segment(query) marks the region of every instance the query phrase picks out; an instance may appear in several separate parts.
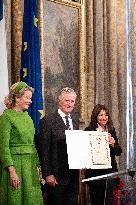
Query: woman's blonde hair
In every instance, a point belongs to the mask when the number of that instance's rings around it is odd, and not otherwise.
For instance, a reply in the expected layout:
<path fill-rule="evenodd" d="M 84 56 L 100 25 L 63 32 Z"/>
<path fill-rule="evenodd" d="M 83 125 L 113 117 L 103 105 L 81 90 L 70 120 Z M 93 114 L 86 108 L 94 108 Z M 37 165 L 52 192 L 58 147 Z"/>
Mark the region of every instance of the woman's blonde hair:
<path fill-rule="evenodd" d="M 32 92 L 34 92 L 34 89 L 26 84 L 27 83 L 20 81 L 22 82 L 18 82 L 12 85 L 9 90 L 9 93 L 5 98 L 4 102 L 7 108 L 13 108 L 15 105 L 16 101 L 16 97 L 19 98 L 21 98 L 24 94 L 24 92 L 28 90 Z"/>

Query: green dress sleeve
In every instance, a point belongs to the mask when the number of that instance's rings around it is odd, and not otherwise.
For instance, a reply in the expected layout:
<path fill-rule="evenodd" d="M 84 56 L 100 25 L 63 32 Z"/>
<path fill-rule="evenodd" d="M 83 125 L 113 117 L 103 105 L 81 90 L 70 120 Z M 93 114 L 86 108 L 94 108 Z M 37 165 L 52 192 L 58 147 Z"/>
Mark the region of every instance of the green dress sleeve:
<path fill-rule="evenodd" d="M 0 115 L 0 159 L 2 162 L 2 166 L 5 168 L 14 164 L 13 163 L 11 156 L 9 144 L 10 138 L 11 124 L 9 120 L 5 114 L 4 113 L 1 117 Z"/>

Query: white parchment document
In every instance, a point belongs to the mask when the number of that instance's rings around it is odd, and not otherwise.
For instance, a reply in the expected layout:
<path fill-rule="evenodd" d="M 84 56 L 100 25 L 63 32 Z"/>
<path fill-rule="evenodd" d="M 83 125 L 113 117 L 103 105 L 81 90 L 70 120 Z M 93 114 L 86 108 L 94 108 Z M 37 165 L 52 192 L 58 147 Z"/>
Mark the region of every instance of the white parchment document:
<path fill-rule="evenodd" d="M 108 132 L 91 131 L 73 130 L 67 130 L 65 131 L 66 135 L 66 139 L 67 147 L 68 158 L 69 168 L 72 169 L 80 169 L 84 168 L 99 169 L 104 169 L 111 168 L 110 147 L 109 149 L 108 138 Z"/>

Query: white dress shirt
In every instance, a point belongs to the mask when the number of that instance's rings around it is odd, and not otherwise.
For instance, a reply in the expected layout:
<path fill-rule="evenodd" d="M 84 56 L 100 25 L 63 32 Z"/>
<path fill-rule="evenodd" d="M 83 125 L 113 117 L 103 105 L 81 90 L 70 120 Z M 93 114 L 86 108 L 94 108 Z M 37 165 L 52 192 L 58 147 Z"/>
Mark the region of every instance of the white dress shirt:
<path fill-rule="evenodd" d="M 59 109 L 58 108 L 58 112 L 59 114 L 62 118 L 66 126 L 66 119 L 65 118 L 66 114 L 64 113 Z M 70 115 L 71 114 L 66 115 L 68 116 L 69 126 L 70 124 L 70 129 L 73 130 L 73 126 L 72 119 Z"/>

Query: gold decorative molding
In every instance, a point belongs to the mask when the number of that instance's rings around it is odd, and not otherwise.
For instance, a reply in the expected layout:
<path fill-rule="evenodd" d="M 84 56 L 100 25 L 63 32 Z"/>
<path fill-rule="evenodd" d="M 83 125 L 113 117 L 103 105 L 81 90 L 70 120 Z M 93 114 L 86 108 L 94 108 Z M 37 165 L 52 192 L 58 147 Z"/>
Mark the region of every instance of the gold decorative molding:
<path fill-rule="evenodd" d="M 22 1 L 17 0 L 13 0 L 11 3 L 11 37 L 11 44 L 12 50 L 11 55 L 12 71 L 11 69 L 12 75 L 12 83 L 13 83 L 19 80 L 20 76 L 21 58 L 21 53 L 22 39 L 22 35 L 23 17 L 23 8 L 24 2 L 21 0 Z"/>
<path fill-rule="evenodd" d="M 55 3 L 58 3 L 63 4 L 68 6 L 77 8 L 81 7 L 82 4 L 78 1 L 79 2 L 75 2 L 70 0 L 47 0 Z"/>
<path fill-rule="evenodd" d="M 40 52 L 41 66 L 42 82 L 42 92 L 43 100 L 44 102 L 45 97 L 44 90 L 44 80 L 45 82 L 44 78 L 45 70 L 44 53 L 44 45 L 43 41 L 44 43 L 43 36 L 43 0 L 39 0 L 39 4 L 38 6 L 39 10 L 38 8 L 39 14 L 39 23 L 40 39 Z M 42 109 L 45 110 L 45 107 Z M 44 103 L 43 104 L 43 106 L 45 106 Z"/>
<path fill-rule="evenodd" d="M 136 97 L 136 86 L 134 86 L 133 89 L 133 96 Z"/>
<path fill-rule="evenodd" d="M 87 98 L 85 97 L 87 96 L 86 93 L 86 29 L 85 6 L 85 1 L 83 1 L 81 5 L 81 8 L 79 8 L 79 42 L 80 54 L 79 59 L 80 57 L 80 123 L 85 123 L 86 116 L 85 113 L 86 113 L 85 106 Z"/>

